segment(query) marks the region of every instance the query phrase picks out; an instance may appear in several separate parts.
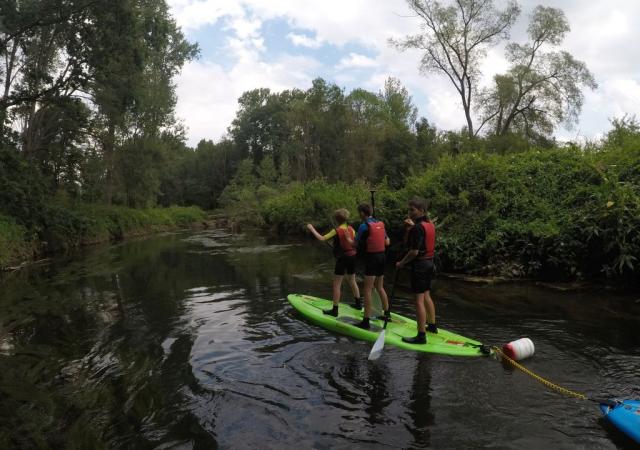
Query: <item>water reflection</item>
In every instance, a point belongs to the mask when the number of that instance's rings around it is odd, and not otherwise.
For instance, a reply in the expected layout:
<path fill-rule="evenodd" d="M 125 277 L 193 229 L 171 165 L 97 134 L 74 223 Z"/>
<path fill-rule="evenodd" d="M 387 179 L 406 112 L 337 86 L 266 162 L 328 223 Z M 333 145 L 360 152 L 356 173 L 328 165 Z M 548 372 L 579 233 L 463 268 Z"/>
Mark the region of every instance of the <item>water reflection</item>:
<path fill-rule="evenodd" d="M 99 248 L 14 275 L 1 286 L 0 305 L 0 448 L 68 447 L 89 448 L 211 448 L 247 447 L 276 448 L 366 448 L 484 447 L 529 448 L 552 443 L 556 447 L 594 446 L 604 448 L 627 445 L 597 420 L 598 413 L 587 405 L 576 405 L 545 391 L 518 372 L 510 373 L 491 361 L 437 357 L 387 348 L 382 359 L 372 364 L 366 360 L 369 344 L 334 335 L 307 323 L 286 304 L 287 292 L 308 292 L 330 297 L 331 255 L 323 247 L 304 242 L 207 231 L 171 234 Z M 474 286 L 439 280 L 436 295 L 442 326 L 493 344 L 527 335 L 536 342 L 538 355 L 529 367 L 579 391 L 639 398 L 640 339 L 637 334 L 639 305 L 609 294 L 556 294 L 526 285 Z M 411 301 L 398 301 L 397 311 L 413 315 Z"/>
<path fill-rule="evenodd" d="M 410 412 L 409 414 L 412 420 L 412 424 L 407 424 L 407 427 L 413 436 L 414 440 L 412 445 L 418 448 L 425 448 L 430 446 L 430 428 L 435 422 L 434 414 L 431 409 L 431 367 L 432 358 L 426 355 L 420 355 L 416 366 L 409 406 Z"/>

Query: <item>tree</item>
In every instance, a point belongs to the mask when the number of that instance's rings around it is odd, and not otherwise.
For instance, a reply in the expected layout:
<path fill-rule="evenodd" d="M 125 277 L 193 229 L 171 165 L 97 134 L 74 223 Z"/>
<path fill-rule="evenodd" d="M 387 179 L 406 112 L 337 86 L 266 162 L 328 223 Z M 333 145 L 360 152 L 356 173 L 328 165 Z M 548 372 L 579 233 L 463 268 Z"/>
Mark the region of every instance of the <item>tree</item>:
<path fill-rule="evenodd" d="M 24 134 L 24 140 L 29 143 L 29 151 L 24 151 L 31 161 L 36 163 L 40 167 L 42 174 L 49 178 L 51 191 L 55 192 L 64 187 L 71 193 L 75 193 L 79 187 L 81 164 L 88 133 L 90 112 L 87 106 L 77 98 L 67 97 L 58 97 L 38 109 L 30 118 L 29 125 Z"/>
<path fill-rule="evenodd" d="M 606 142 L 618 146 L 623 146 L 626 141 L 640 138 L 640 123 L 635 115 L 629 115 L 625 114 L 623 117 L 610 119 L 612 129 L 606 134 Z"/>
<path fill-rule="evenodd" d="M 0 122 L 4 123 L 8 118 L 9 109 L 17 106 L 32 105 L 46 97 L 63 94 L 69 95 L 86 81 L 87 67 L 79 52 L 83 38 L 76 32 L 87 20 L 89 8 L 97 0 L 29 0 L 23 1 L 7 0 L 0 3 L 0 58 L 5 59 L 0 66 Z"/>
<path fill-rule="evenodd" d="M 408 0 L 409 7 L 421 20 L 421 32 L 416 35 L 411 35 L 402 40 L 392 42 L 401 50 L 415 48 L 424 51 L 420 66 L 423 72 L 433 72 L 445 74 L 456 89 L 461 99 L 467 125 L 468 136 L 476 136 L 484 125 L 474 128 L 472 113 L 474 109 L 474 98 L 478 92 L 478 84 L 481 63 L 486 54 L 487 48 L 507 38 L 510 29 L 520 13 L 520 8 L 514 0 L 510 0 L 504 9 L 496 8 L 494 0 L 456 0 L 454 6 L 447 6 L 435 0 Z"/>
<path fill-rule="evenodd" d="M 394 188 L 399 188 L 404 184 L 404 180 L 414 166 L 420 162 L 416 149 L 416 140 L 413 134 L 417 115 L 417 108 L 413 105 L 411 97 L 405 87 L 396 78 L 388 78 L 383 89 L 378 95 L 383 112 L 381 128 L 385 131 L 379 143 L 381 158 L 377 172 L 376 181 L 387 177 L 389 185 Z"/>
<path fill-rule="evenodd" d="M 436 127 L 429 123 L 427 119 L 423 117 L 416 124 L 416 147 L 418 158 L 423 167 L 436 162 L 440 156 L 441 151 L 440 136 Z"/>
<path fill-rule="evenodd" d="M 483 114 L 483 122 L 491 123 L 495 135 L 505 136 L 514 130 L 528 138 L 542 137 L 550 135 L 556 125 L 563 122 L 568 125 L 575 123 L 581 110 L 584 98 L 582 91 L 583 86 L 594 90 L 597 86 L 593 76 L 584 63 L 575 59 L 572 55 L 565 51 L 546 50 L 559 46 L 570 29 L 569 25 L 563 12 L 559 9 L 538 6 L 533 11 L 528 29 L 529 42 L 525 44 L 510 43 L 507 47 L 507 57 L 511 65 L 509 72 L 495 76 L 493 87 L 484 92 L 481 107 Z"/>
<path fill-rule="evenodd" d="M 111 204 L 114 194 L 114 182 L 116 178 L 115 154 L 122 148 L 153 150 L 153 146 L 142 142 L 145 138 L 157 143 L 160 132 L 174 125 L 175 89 L 173 78 L 186 61 L 196 56 L 198 47 L 188 43 L 170 15 L 165 0 L 116 0 L 107 3 L 99 2 L 92 8 L 93 21 L 82 31 L 86 44 L 86 56 L 91 69 L 90 95 L 97 108 L 99 129 L 96 137 L 101 144 L 105 170 L 105 201 Z M 135 140 L 134 146 L 127 144 L 129 139 Z M 119 165 L 124 168 L 121 154 Z M 135 160 L 143 156 L 135 155 Z M 154 158 L 144 158 L 146 162 Z"/>

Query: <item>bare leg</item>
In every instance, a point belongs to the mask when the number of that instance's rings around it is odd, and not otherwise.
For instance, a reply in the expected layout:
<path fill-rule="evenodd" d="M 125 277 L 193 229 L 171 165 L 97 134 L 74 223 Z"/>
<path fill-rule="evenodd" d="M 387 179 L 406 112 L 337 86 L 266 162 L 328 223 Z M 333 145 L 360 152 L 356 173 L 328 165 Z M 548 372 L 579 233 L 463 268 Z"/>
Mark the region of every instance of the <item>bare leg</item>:
<path fill-rule="evenodd" d="M 380 276 L 375 278 L 375 287 L 379 295 L 382 302 L 383 308 L 386 311 L 390 310 L 389 309 L 389 302 L 388 297 L 384 288 L 384 276 Z"/>
<path fill-rule="evenodd" d="M 370 318 L 372 306 L 371 308 L 371 299 L 373 287 L 375 279 L 375 276 L 365 276 L 364 279 L 364 318 Z"/>
<path fill-rule="evenodd" d="M 333 304 L 334 306 L 338 306 L 341 298 L 341 288 L 343 277 L 342 275 L 334 275 L 333 282 Z"/>
<path fill-rule="evenodd" d="M 355 274 L 351 274 L 350 276 L 349 274 L 347 279 L 352 291 L 353 295 L 356 299 L 360 298 L 360 293 Z"/>
<path fill-rule="evenodd" d="M 424 306 L 426 306 L 426 311 L 429 325 L 430 324 L 435 324 L 436 322 L 435 307 L 432 299 L 430 295 L 430 291 L 426 291 L 424 295 Z"/>
<path fill-rule="evenodd" d="M 416 311 L 417 315 L 418 331 L 424 333 L 426 332 L 426 323 L 427 313 L 425 307 L 425 294 L 423 293 L 421 294 L 415 294 Z"/>

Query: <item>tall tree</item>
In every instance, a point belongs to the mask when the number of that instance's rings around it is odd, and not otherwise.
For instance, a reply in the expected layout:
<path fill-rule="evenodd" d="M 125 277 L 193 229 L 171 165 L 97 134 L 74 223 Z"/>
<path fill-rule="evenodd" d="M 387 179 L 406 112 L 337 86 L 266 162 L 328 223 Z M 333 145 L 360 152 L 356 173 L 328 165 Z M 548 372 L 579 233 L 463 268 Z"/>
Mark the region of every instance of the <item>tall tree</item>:
<path fill-rule="evenodd" d="M 529 42 L 522 44 L 512 43 L 507 46 L 507 57 L 511 65 L 509 72 L 495 76 L 494 85 L 483 94 L 481 105 L 484 122 L 490 122 L 495 134 L 503 136 L 515 131 L 529 138 L 550 135 L 557 124 L 562 123 L 570 125 L 576 122 L 584 100 L 583 87 L 595 89 L 597 85 L 593 76 L 584 63 L 577 60 L 566 51 L 556 50 L 570 30 L 569 24 L 562 10 L 548 7 L 537 6 L 532 13 L 528 30 Z"/>
<path fill-rule="evenodd" d="M 105 181 L 104 200 L 109 204 L 113 202 L 115 175 L 115 157 L 116 149 L 119 144 L 118 138 L 125 134 L 126 116 L 134 106 L 139 93 L 144 68 L 143 51 L 137 27 L 135 6 L 132 0 L 115 0 L 107 3 L 100 3 L 94 6 L 92 18 L 98 26 L 88 26 L 84 28 L 87 56 L 92 73 L 90 90 L 99 114 L 99 126 L 98 140 L 101 144 L 105 170 Z"/>
<path fill-rule="evenodd" d="M 507 38 L 510 30 L 520 12 L 518 4 L 512 0 L 502 9 L 496 8 L 494 0 L 455 0 L 451 7 L 435 0 L 408 0 L 409 7 L 421 20 L 421 29 L 419 34 L 407 36 L 404 40 L 392 41 L 400 50 L 414 48 L 424 51 L 420 66 L 423 72 L 433 72 L 445 74 L 459 94 L 463 108 L 469 136 L 475 136 L 482 128 L 483 124 L 476 128 L 473 120 L 474 98 L 478 91 L 478 82 L 480 74 L 480 66 L 488 48 Z"/>
<path fill-rule="evenodd" d="M 410 170 L 419 160 L 416 150 L 416 140 L 413 133 L 417 116 L 417 108 L 413 105 L 411 97 L 405 87 L 396 78 L 388 78 L 383 89 L 378 95 L 384 114 L 381 126 L 384 131 L 382 138 L 379 143 L 381 159 L 377 172 L 377 178 L 387 177 L 389 185 L 394 188 L 400 188 L 404 183 L 404 179 L 408 174 Z"/>
<path fill-rule="evenodd" d="M 17 106 L 32 105 L 44 97 L 72 92 L 86 77 L 86 67 L 77 52 L 82 40 L 77 31 L 80 24 L 86 21 L 88 9 L 96 0 L 6 0 L 0 3 L 0 58 L 4 59 L 0 67 L 0 119 L 7 120 L 8 109 Z"/>

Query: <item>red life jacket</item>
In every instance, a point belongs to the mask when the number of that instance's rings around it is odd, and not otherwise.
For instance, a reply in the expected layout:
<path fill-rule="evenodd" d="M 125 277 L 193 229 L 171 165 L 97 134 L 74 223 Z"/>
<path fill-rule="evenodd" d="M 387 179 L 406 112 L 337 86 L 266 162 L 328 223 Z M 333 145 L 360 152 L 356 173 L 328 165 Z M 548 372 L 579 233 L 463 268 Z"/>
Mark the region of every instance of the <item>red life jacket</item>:
<path fill-rule="evenodd" d="M 335 230 L 339 245 L 342 252 L 345 256 L 353 256 L 356 254 L 356 250 L 353 247 L 347 240 L 347 235 L 351 240 L 355 240 L 355 233 L 354 229 L 350 225 L 346 229 L 338 226 Z"/>
<path fill-rule="evenodd" d="M 435 235 L 436 233 L 434 224 L 430 220 L 425 220 L 421 222 L 425 234 L 424 241 L 424 256 L 420 259 L 431 259 L 434 257 L 435 249 Z"/>
<path fill-rule="evenodd" d="M 386 236 L 384 223 L 380 221 L 373 222 L 368 222 L 368 236 L 366 242 L 366 253 L 376 253 L 385 252 L 386 246 L 385 244 Z"/>

